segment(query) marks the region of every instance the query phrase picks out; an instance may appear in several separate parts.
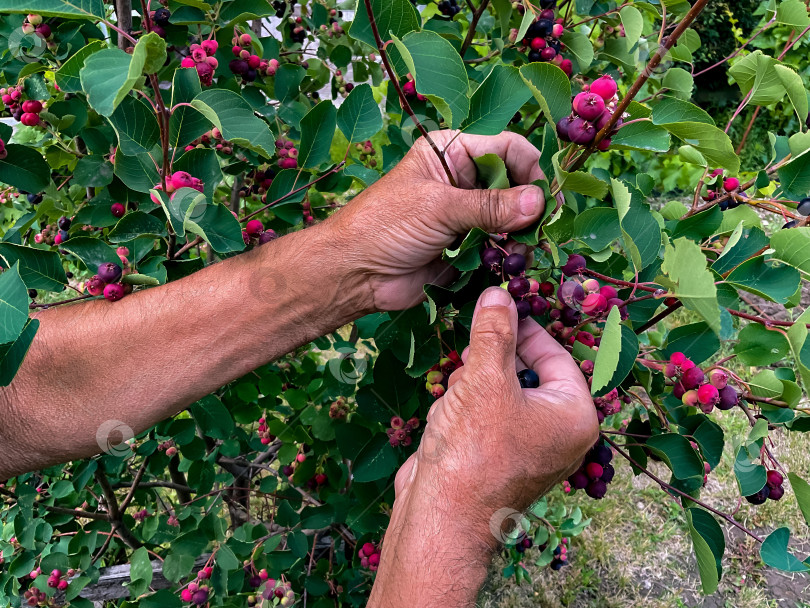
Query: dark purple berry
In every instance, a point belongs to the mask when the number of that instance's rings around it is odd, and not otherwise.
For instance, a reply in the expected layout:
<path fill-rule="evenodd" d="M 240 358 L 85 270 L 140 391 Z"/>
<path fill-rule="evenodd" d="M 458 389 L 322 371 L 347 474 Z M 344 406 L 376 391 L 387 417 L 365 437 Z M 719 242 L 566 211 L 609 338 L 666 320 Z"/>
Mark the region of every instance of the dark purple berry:
<path fill-rule="evenodd" d="M 521 300 L 521 301 L 516 302 L 516 306 L 519 320 L 522 320 L 528 317 L 531 313 L 531 305 L 526 301 Z"/>
<path fill-rule="evenodd" d="M 587 495 L 594 499 L 600 499 L 604 497 L 606 493 L 607 489 L 607 484 L 603 481 L 598 479 L 591 481 L 585 489 Z"/>
<path fill-rule="evenodd" d="M 514 253 L 506 257 L 503 262 L 503 271 L 510 276 L 515 276 L 525 271 L 526 265 L 526 258 L 522 254 Z"/>
<path fill-rule="evenodd" d="M 531 314 L 537 316 L 541 315 L 546 312 L 548 308 L 548 304 L 544 297 L 536 296 L 528 300 L 531 306 L 532 311 Z"/>
<path fill-rule="evenodd" d="M 686 390 L 694 389 L 701 385 L 705 380 L 705 374 L 698 366 L 688 369 L 682 376 L 681 382 Z"/>
<path fill-rule="evenodd" d="M 573 254 L 568 257 L 566 264 L 561 267 L 561 270 L 565 276 L 572 276 L 586 269 L 587 264 L 586 259 L 581 255 L 577 254 Z"/>
<path fill-rule="evenodd" d="M 768 498 L 772 500 L 777 501 L 783 497 L 784 493 L 784 487 L 780 485 L 773 487 L 769 487 L 769 493 Z"/>
<path fill-rule="evenodd" d="M 517 375 L 521 388 L 527 389 L 538 388 L 540 385 L 540 380 L 538 374 L 533 370 L 529 369 L 525 369 L 517 372 Z"/>
<path fill-rule="evenodd" d="M 60 217 L 57 223 L 58 224 L 58 228 L 62 230 L 69 230 L 71 224 L 71 220 L 65 216 L 61 216 L 63 217 Z"/>
<path fill-rule="evenodd" d="M 558 289 L 558 298 L 565 304 L 569 306 L 573 306 L 581 302 L 585 299 L 585 294 L 584 289 L 580 283 L 575 280 L 570 280 L 562 283 Z"/>
<path fill-rule="evenodd" d="M 109 263 L 104 263 L 98 266 L 98 277 L 106 283 L 114 283 L 121 279 L 122 273 L 122 268 L 118 264 L 107 262 Z"/>
<path fill-rule="evenodd" d="M 719 391 L 719 402 L 715 405 L 722 410 L 729 410 L 738 404 L 739 396 L 735 389 L 728 385 Z"/>
<path fill-rule="evenodd" d="M 745 497 L 747 501 L 751 504 L 756 505 L 761 505 L 766 501 L 770 494 L 770 488 L 766 485 L 758 492 L 752 495 Z"/>
<path fill-rule="evenodd" d="M 614 467 L 610 464 L 605 464 L 607 465 L 603 465 L 603 473 L 600 479 L 606 483 L 606 484 L 611 482 L 614 477 L 615 473 Z"/>
<path fill-rule="evenodd" d="M 524 277 L 513 277 L 508 283 L 507 289 L 512 296 L 516 298 L 519 298 L 525 295 L 529 292 L 530 286 L 528 279 Z"/>
<path fill-rule="evenodd" d="M 585 473 L 584 470 L 580 469 L 571 475 L 568 479 L 569 484 L 575 489 L 585 489 L 588 484 L 590 480 Z"/>
<path fill-rule="evenodd" d="M 484 250 L 481 255 L 482 264 L 486 267 L 495 272 L 499 271 L 501 263 L 503 259 L 503 254 L 499 249 L 492 247 Z"/>

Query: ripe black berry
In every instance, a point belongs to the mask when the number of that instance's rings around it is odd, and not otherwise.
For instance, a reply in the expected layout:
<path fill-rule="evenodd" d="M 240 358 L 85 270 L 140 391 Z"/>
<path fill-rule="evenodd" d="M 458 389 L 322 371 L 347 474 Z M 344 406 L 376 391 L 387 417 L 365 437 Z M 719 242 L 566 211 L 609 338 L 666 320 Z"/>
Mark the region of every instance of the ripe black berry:
<path fill-rule="evenodd" d="M 42 194 L 35 194 L 31 193 L 27 194 L 28 203 L 35 205 L 41 202 L 42 202 L 43 198 Z"/>
<path fill-rule="evenodd" d="M 529 292 L 530 286 L 528 279 L 524 277 L 513 277 L 508 283 L 507 289 L 512 296 L 516 298 L 519 298 L 525 295 Z"/>
<path fill-rule="evenodd" d="M 63 217 L 60 217 L 57 223 L 58 223 L 58 228 L 64 230 L 69 230 L 69 229 L 71 225 L 71 220 L 65 216 L 61 216 Z"/>
<path fill-rule="evenodd" d="M 486 248 L 481 255 L 482 264 L 486 267 L 493 271 L 498 271 L 503 258 L 503 254 L 498 248 Z"/>
<path fill-rule="evenodd" d="M 28 294 L 31 299 L 35 299 L 37 296 L 37 290 L 35 289 L 28 289 Z"/>
<path fill-rule="evenodd" d="M 764 503 L 767 499 L 770 493 L 770 488 L 766 485 L 758 492 L 752 495 L 745 497 L 748 502 L 754 505 L 760 505 Z"/>
<path fill-rule="evenodd" d="M 810 215 L 810 197 L 801 200 L 798 205 L 797 208 L 798 213 L 802 215 L 802 216 L 806 216 Z"/>
<path fill-rule="evenodd" d="M 515 276 L 525 271 L 526 265 L 526 259 L 522 254 L 514 253 L 506 257 L 503 262 L 503 271 L 510 276 Z"/>
<path fill-rule="evenodd" d="M 561 267 L 561 270 L 565 276 L 572 276 L 586 269 L 587 263 L 584 257 L 578 254 L 573 254 L 568 257 L 566 264 Z"/>
<path fill-rule="evenodd" d="M 108 262 L 98 266 L 98 275 L 100 279 L 106 283 L 115 283 L 122 277 L 122 269 L 118 264 Z"/>
<path fill-rule="evenodd" d="M 528 317 L 531 313 L 531 306 L 528 301 L 521 300 L 516 303 L 516 306 L 519 320 L 522 320 Z"/>
<path fill-rule="evenodd" d="M 783 229 L 787 229 L 792 228 L 797 226 L 797 222 L 796 220 L 792 220 L 785 223 L 782 227 Z"/>
<path fill-rule="evenodd" d="M 587 495 L 594 499 L 600 499 L 604 497 L 606 493 L 607 488 L 607 484 L 600 479 L 591 481 L 585 489 Z"/>
<path fill-rule="evenodd" d="M 529 389 L 532 388 L 538 388 L 540 385 L 539 375 L 531 369 L 525 369 L 518 372 L 517 373 L 518 378 L 521 388 Z"/>
<path fill-rule="evenodd" d="M 168 26 L 171 15 L 169 10 L 165 8 L 160 8 L 155 11 L 153 18 L 154 22 L 162 27 Z"/>

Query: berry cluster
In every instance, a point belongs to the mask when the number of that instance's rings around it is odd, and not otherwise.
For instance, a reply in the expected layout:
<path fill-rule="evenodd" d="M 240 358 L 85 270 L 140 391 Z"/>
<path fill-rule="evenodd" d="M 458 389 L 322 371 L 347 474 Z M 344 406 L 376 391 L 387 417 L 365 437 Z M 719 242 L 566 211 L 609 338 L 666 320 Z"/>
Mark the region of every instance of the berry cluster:
<path fill-rule="evenodd" d="M 23 22 L 22 29 L 23 33 L 27 35 L 34 34 L 47 41 L 52 38 L 52 29 L 48 24 L 43 22 L 43 16 L 36 14 L 28 14 Z"/>
<path fill-rule="evenodd" d="M 244 82 L 254 82 L 259 75 L 268 76 L 275 76 L 280 63 L 275 59 L 265 60 L 256 55 L 249 50 L 252 44 L 252 36 L 248 33 L 244 33 L 232 39 L 232 52 L 236 58 L 229 62 L 229 68 L 232 73 L 241 77 Z"/>
<path fill-rule="evenodd" d="M 735 389 L 728 384 L 728 375 L 724 370 L 716 369 L 709 371 L 708 380 L 706 373 L 697 366 L 681 352 L 675 352 L 670 357 L 669 361 L 664 368 L 664 375 L 674 380 L 673 395 L 686 405 L 700 408 L 703 413 L 708 414 L 713 410 L 715 406 L 722 410 L 729 410 L 739 403 L 739 395 Z"/>
<path fill-rule="evenodd" d="M 259 420 L 259 424 L 257 432 L 261 442 L 263 445 L 267 445 L 271 443 L 276 438 L 273 434 L 269 432 L 266 417 L 262 416 Z"/>
<path fill-rule="evenodd" d="M 233 154 L 233 144 L 224 138 L 218 128 L 212 128 L 212 130 L 193 141 L 185 147 L 185 151 L 189 151 L 195 148 L 205 149 L 212 145 L 219 152 L 228 155 Z"/>
<path fill-rule="evenodd" d="M 390 419 L 390 427 L 386 432 L 389 438 L 389 442 L 392 447 L 397 447 L 401 446 L 406 447 L 412 444 L 411 432 L 420 427 L 420 420 L 416 417 L 410 418 L 407 422 L 399 416 L 395 416 Z"/>
<path fill-rule="evenodd" d="M 347 417 L 349 412 L 349 408 L 345 397 L 339 396 L 330 406 L 329 413 L 329 417 L 335 420 L 345 420 Z"/>
<path fill-rule="evenodd" d="M 43 111 L 44 107 L 41 101 L 32 99 L 22 100 L 23 91 L 21 85 L 4 88 L 0 88 L 0 97 L 13 118 L 26 126 L 34 127 L 40 124 L 41 120 L 39 114 Z"/>
<path fill-rule="evenodd" d="M 526 258 L 521 254 L 515 253 L 504 256 L 504 251 L 497 247 L 488 247 L 481 253 L 482 264 L 492 272 L 500 275 L 503 282 L 501 286 L 506 289 L 515 300 L 519 319 L 526 319 L 530 314 L 537 315 L 543 314 L 548 308 L 548 303 L 540 292 L 540 283 L 534 279 L 530 279 L 525 276 L 526 264 Z"/>
<path fill-rule="evenodd" d="M 617 389 L 615 388 L 603 396 L 594 398 L 594 403 L 597 410 L 597 416 L 600 424 L 606 417 L 620 412 L 622 408 L 622 403 L 625 399 L 629 400 L 627 396 L 620 397 Z M 589 387 L 593 378 L 588 378 Z M 593 366 L 591 362 L 591 370 Z"/>
<path fill-rule="evenodd" d="M 354 84 L 350 82 L 346 82 L 345 78 L 341 69 L 337 69 L 334 74 L 335 74 L 334 82 L 336 87 L 341 95 L 345 96 L 353 90 Z"/>
<path fill-rule="evenodd" d="M 585 90 L 575 96 L 572 103 L 572 113 L 558 122 L 556 126 L 557 133 L 560 139 L 579 145 L 588 145 L 593 141 L 597 133 L 607 125 L 616 109 L 618 88 L 616 83 L 610 75 L 605 74 L 590 84 L 585 86 Z M 597 148 L 602 151 L 607 150 L 611 142 L 610 137 L 606 137 L 599 142 Z M 623 122 L 621 116 L 617 121 L 608 135 L 613 135 L 621 126 Z"/>
<path fill-rule="evenodd" d="M 368 569 L 373 572 L 377 571 L 380 562 L 381 550 L 378 546 L 370 542 L 365 542 L 359 550 L 358 555 L 362 567 Z"/>
<path fill-rule="evenodd" d="M 262 245 L 278 238 L 277 233 L 271 229 L 265 229 L 263 223 L 257 219 L 252 219 L 247 222 L 242 233 L 245 244 L 248 245 L 252 244 L 257 245 Z"/>
<path fill-rule="evenodd" d="M 342 17 L 342 12 L 332 8 L 330 11 L 329 25 L 324 24 L 320 26 L 320 32 L 330 38 L 334 37 L 338 38 L 344 34 L 345 32 L 343 28 L 337 20 L 336 17 Z"/>
<path fill-rule="evenodd" d="M 142 522 L 146 519 L 152 515 L 145 508 L 135 512 L 132 516 L 137 522 Z"/>
<path fill-rule="evenodd" d="M 457 369 L 463 365 L 461 358 L 455 349 L 445 357 L 441 358 L 439 362 L 430 369 L 427 375 L 426 387 L 429 393 L 436 398 L 443 396 L 448 387 L 448 380 L 451 374 Z"/>
<path fill-rule="evenodd" d="M 171 12 L 165 8 L 160 8 L 149 13 L 152 26 L 152 31 L 158 34 L 162 38 L 166 38 L 166 33 L 165 29 L 169 24 L 169 20 L 171 16 Z"/>
<path fill-rule="evenodd" d="M 461 7 L 458 4 L 458 0 L 441 0 L 438 4 L 438 8 L 441 14 L 448 17 L 452 18 L 461 11 Z"/>
<path fill-rule="evenodd" d="M 213 81 L 213 76 L 215 71 L 218 66 L 218 61 L 214 56 L 218 48 L 218 44 L 216 40 L 205 40 L 200 44 L 192 44 L 190 47 L 191 54 L 181 60 L 181 67 L 186 68 L 196 68 L 200 81 L 203 86 L 210 86 Z"/>
<path fill-rule="evenodd" d="M 738 192 L 741 183 L 737 177 L 729 177 L 723 178 L 724 170 L 721 168 L 717 168 L 710 174 L 709 178 L 717 178 L 718 184 L 722 184 L 722 189 L 727 193 L 732 194 L 731 198 L 720 201 L 719 206 L 722 211 L 735 208 L 744 203 L 744 194 Z M 702 196 L 703 200 L 709 202 L 715 200 L 720 194 L 719 187 L 715 189 L 708 188 L 706 194 Z"/>
<path fill-rule="evenodd" d="M 106 300 L 113 302 L 119 300 L 132 291 L 132 286 L 122 284 L 121 280 L 124 274 L 122 267 L 119 265 L 111 262 L 107 262 L 98 266 L 98 273 L 86 282 L 85 288 L 88 294 L 92 296 L 96 296 L 103 295 Z"/>
<path fill-rule="evenodd" d="M 27 606 L 47 606 L 50 604 L 48 596 L 45 592 L 41 591 L 35 587 L 32 587 L 24 592 L 23 597 Z"/>
<path fill-rule="evenodd" d="M 245 178 L 245 185 L 241 188 L 239 193 L 241 198 L 247 198 L 254 194 L 264 195 L 270 187 L 275 176 L 275 172 L 269 168 L 257 169 L 247 174 Z M 265 202 L 265 199 L 261 199 Z"/>
<path fill-rule="evenodd" d="M 375 168 L 377 166 L 377 162 L 375 158 L 376 152 L 371 141 L 371 140 L 355 144 L 356 150 L 360 153 L 359 160 L 371 168 Z"/>
<path fill-rule="evenodd" d="M 170 178 L 166 180 L 166 189 L 167 193 L 171 194 L 182 188 L 191 188 L 203 193 L 203 184 L 201 180 L 192 176 L 187 171 L 177 171 L 172 174 Z M 154 188 L 159 189 L 159 185 Z"/>
<path fill-rule="evenodd" d="M 540 2 L 542 10 L 537 18 L 528 28 L 522 42 L 523 46 L 528 50 L 528 62 L 552 62 L 558 66 L 571 78 L 573 71 L 573 63 L 561 55 L 564 46 L 560 39 L 564 32 L 563 19 L 555 17 L 556 0 L 544 0 Z"/>
<path fill-rule="evenodd" d="M 169 440 L 159 443 L 158 447 L 158 451 L 163 451 L 167 456 L 172 457 L 177 454 L 177 449 L 174 440 Z"/>
<path fill-rule="evenodd" d="M 588 453 L 579 469 L 568 478 L 569 485 L 575 490 L 584 489 L 587 495 L 594 499 L 602 499 L 606 493 L 608 485 L 613 479 L 615 472 L 611 463 L 613 456 L 612 450 L 600 439 Z"/>
<path fill-rule="evenodd" d="M 209 601 L 210 588 L 206 585 L 200 585 L 196 582 L 192 582 L 184 589 L 180 592 L 180 597 L 183 602 L 190 603 L 199 606 L 204 604 Z"/>
<path fill-rule="evenodd" d="M 784 494 L 784 489 L 783 485 L 784 479 L 781 473 L 775 470 L 767 470 L 766 485 L 758 492 L 752 495 L 745 497 L 748 502 L 755 505 L 761 505 L 768 499 L 779 501 Z"/>
<path fill-rule="evenodd" d="M 565 544 L 558 545 L 558 547 L 554 549 L 553 554 L 554 556 L 549 565 L 551 569 L 556 571 L 561 569 L 564 566 L 568 564 L 567 555 L 567 548 L 566 546 L 568 539 L 563 537 L 562 542 Z"/>
<path fill-rule="evenodd" d="M 276 581 L 273 579 L 268 579 L 265 584 L 265 588 L 262 592 L 262 597 L 267 600 L 277 600 L 279 606 L 290 606 L 294 604 L 295 600 L 295 593 L 292 589 L 291 583 L 282 581 Z"/>
<path fill-rule="evenodd" d="M 40 232 L 33 235 L 35 244 L 58 245 L 68 240 L 69 236 L 67 231 L 70 227 L 71 223 L 70 219 L 65 217 L 61 217 L 56 224 L 47 224 L 42 228 Z"/>
<path fill-rule="evenodd" d="M 281 169 L 293 169 L 297 168 L 297 161 L 298 151 L 292 141 L 284 139 L 279 139 L 275 141 L 278 158 L 279 156 L 278 165 Z"/>

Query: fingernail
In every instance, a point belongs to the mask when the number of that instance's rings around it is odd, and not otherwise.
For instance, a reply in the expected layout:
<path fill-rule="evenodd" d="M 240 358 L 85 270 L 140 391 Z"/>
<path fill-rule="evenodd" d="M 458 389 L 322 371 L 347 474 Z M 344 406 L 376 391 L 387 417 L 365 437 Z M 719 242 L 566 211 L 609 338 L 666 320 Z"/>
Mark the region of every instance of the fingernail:
<path fill-rule="evenodd" d="M 481 307 L 485 307 L 508 306 L 512 299 L 510 294 L 506 290 L 499 287 L 493 287 L 485 291 L 480 298 L 480 303 Z"/>
<path fill-rule="evenodd" d="M 541 210 L 542 204 L 541 200 L 542 190 L 534 186 L 528 186 L 520 193 L 519 203 L 520 211 L 524 216 L 533 217 L 537 216 Z"/>

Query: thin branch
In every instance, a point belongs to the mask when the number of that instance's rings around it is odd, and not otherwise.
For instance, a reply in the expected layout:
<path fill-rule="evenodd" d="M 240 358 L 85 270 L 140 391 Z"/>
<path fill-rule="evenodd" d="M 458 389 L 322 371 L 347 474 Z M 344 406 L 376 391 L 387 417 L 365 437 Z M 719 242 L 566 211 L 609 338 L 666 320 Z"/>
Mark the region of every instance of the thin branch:
<path fill-rule="evenodd" d="M 462 58 L 469 47 L 475 34 L 476 28 L 479 20 L 489 4 L 489 0 L 481 0 L 481 3 L 479 7 L 473 14 L 467 34 L 460 48 L 460 54 Z"/>

